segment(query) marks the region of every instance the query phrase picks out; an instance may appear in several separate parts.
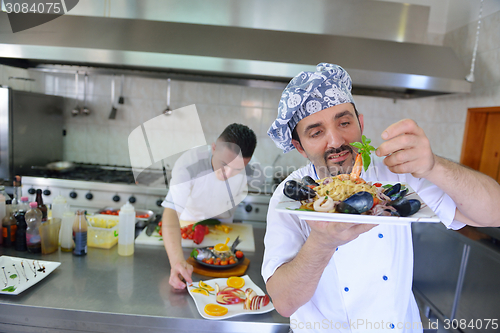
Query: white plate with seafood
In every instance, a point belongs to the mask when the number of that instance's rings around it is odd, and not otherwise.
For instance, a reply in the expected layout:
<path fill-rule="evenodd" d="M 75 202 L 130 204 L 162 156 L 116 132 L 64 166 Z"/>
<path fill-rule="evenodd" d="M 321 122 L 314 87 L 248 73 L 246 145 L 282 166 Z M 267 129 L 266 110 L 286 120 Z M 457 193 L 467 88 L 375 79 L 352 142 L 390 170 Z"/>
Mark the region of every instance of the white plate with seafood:
<path fill-rule="evenodd" d="M 284 213 L 292 214 L 297 216 L 302 220 L 310 220 L 336 222 L 375 224 L 406 225 L 412 222 L 435 223 L 439 223 L 440 221 L 439 217 L 430 209 L 408 184 L 401 184 L 408 189 L 408 194 L 404 197 L 409 200 L 412 199 L 420 200 L 421 205 L 420 209 L 415 213 L 407 217 L 395 216 L 382 216 L 358 214 L 340 213 L 333 213 L 304 210 L 300 209 L 302 202 L 293 200 L 283 195 L 281 200 L 276 207 L 277 211 Z M 383 183 L 386 184 L 394 185 L 394 183 Z"/>
<path fill-rule="evenodd" d="M 222 305 L 217 303 L 215 289 L 216 282 L 222 290 L 227 286 L 227 278 L 215 278 L 217 279 L 203 280 L 203 282 L 214 289 L 208 296 L 198 293 L 192 292 L 193 289 L 199 288 L 199 282 L 193 282 L 192 286 L 188 286 L 188 291 L 195 303 L 199 313 L 203 318 L 211 320 L 221 320 L 243 315 L 252 315 L 266 313 L 272 311 L 274 307 L 271 301 L 266 305 L 257 310 L 245 310 L 243 303 L 232 304 L 228 305 Z M 208 315 L 204 310 L 207 304 L 217 304 L 222 306 L 228 309 L 228 311 L 225 315 L 217 316 Z M 248 288 L 253 289 L 257 295 L 262 296 L 266 294 L 252 281 L 248 275 L 240 277 L 245 280 L 245 285 L 240 289 L 244 291 Z"/>
<path fill-rule="evenodd" d="M 7 256 L 0 256 L 0 294 L 17 295 L 39 282 L 47 276 L 61 264 L 60 262 L 52 262 L 48 261 L 27 259 Z"/>

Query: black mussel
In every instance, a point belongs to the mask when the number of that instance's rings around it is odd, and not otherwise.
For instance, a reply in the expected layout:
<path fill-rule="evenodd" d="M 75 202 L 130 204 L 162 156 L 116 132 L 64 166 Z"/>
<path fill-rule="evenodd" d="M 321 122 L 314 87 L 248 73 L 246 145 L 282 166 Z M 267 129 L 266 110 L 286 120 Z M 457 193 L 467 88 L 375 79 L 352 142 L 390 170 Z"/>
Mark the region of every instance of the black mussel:
<path fill-rule="evenodd" d="M 416 213 L 420 210 L 421 206 L 421 202 L 419 200 L 415 199 L 412 199 L 408 200 L 411 206 L 411 208 L 409 216 L 410 216 Z"/>
<path fill-rule="evenodd" d="M 338 204 L 340 205 L 343 203 L 355 209 L 360 214 L 367 211 L 372 208 L 373 204 L 373 197 L 371 193 L 364 191 L 362 191 L 354 194 L 340 203 Z M 339 210 L 338 205 L 336 209 L 338 212 Z M 344 209 L 342 204 L 340 209 Z"/>
<path fill-rule="evenodd" d="M 316 193 L 314 190 L 301 183 L 294 180 L 289 180 L 285 183 L 283 191 L 284 195 L 291 199 L 300 201 L 309 199 L 315 197 Z"/>
<path fill-rule="evenodd" d="M 406 189 L 396 193 L 390 196 L 389 197 L 391 201 L 394 201 L 399 199 L 405 197 L 408 192 L 408 191 L 407 187 Z"/>
<path fill-rule="evenodd" d="M 400 215 L 401 217 L 405 217 L 410 216 L 416 213 L 420 209 L 421 205 L 420 201 L 415 199 L 413 199 L 409 200 L 403 197 L 390 203 L 390 205 L 394 207 Z"/>
<path fill-rule="evenodd" d="M 319 185 L 315 180 L 314 182 L 314 178 L 313 180 L 310 176 L 304 176 L 301 181 L 306 185 L 320 186 Z"/>
<path fill-rule="evenodd" d="M 408 217 L 411 211 L 411 205 L 407 199 L 405 198 L 400 198 L 400 199 L 390 202 L 389 205 L 393 206 L 397 211 L 401 217 Z"/>
<path fill-rule="evenodd" d="M 344 202 L 340 202 L 335 208 L 335 210 L 337 213 L 356 214 L 360 214 L 360 212 L 348 204 Z"/>
<path fill-rule="evenodd" d="M 383 192 L 386 196 L 390 197 L 395 194 L 399 193 L 401 190 L 401 184 L 399 183 L 396 184 L 388 188 Z"/>

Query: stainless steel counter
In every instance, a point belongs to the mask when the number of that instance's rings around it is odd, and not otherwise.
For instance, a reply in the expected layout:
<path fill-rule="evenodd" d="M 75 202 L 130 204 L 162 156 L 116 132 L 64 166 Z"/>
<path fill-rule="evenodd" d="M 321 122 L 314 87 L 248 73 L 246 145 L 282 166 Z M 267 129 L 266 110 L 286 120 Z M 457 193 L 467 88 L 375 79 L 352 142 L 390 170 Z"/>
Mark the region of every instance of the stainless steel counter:
<path fill-rule="evenodd" d="M 205 320 L 199 314 L 192 299 L 186 291 L 176 291 L 169 286 L 170 265 L 165 251 L 162 247 L 137 245 L 134 256 L 124 257 L 117 255 L 117 245 L 109 250 L 90 248 L 86 257 L 77 257 L 69 253 L 58 252 L 42 256 L 0 247 L 0 254 L 26 258 L 61 262 L 60 266 L 42 281 L 17 296 L 9 295 L 0 295 L 0 332 L 41 332 L 43 327 L 51 332 L 194 332 L 288 332 L 289 320 L 279 315 L 275 310 L 267 314 L 247 315 L 220 321 Z M 254 224 L 254 233 L 257 249 L 255 253 L 244 253 L 251 262 L 247 273 L 258 286 L 265 290 L 265 285 L 260 273 L 263 251 L 264 225 Z M 193 280 L 206 279 L 206 277 L 193 274 Z M 185 257 L 189 254 L 190 250 L 185 249 Z"/>

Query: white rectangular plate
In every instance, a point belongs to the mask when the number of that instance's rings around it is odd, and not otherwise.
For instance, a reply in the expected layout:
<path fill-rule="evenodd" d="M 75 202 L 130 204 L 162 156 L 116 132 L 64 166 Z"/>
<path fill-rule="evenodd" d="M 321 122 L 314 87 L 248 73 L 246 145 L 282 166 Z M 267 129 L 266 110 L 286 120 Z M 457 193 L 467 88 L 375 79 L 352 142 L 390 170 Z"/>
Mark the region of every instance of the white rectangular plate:
<path fill-rule="evenodd" d="M 276 210 L 285 213 L 296 215 L 302 220 L 310 220 L 334 222 L 360 223 L 371 224 L 407 225 L 411 222 L 438 223 L 441 222 L 439 218 L 423 201 L 408 184 L 401 184 L 408 188 L 410 194 L 405 197 L 408 199 L 418 199 L 422 205 L 420 210 L 416 213 L 408 217 L 386 216 L 360 215 L 354 214 L 332 213 L 328 213 L 312 211 L 300 211 L 296 210 L 302 205 L 299 201 L 295 201 L 284 196 L 282 198 L 276 207 Z M 386 184 L 394 184 L 392 183 L 383 183 Z"/>
<path fill-rule="evenodd" d="M 257 314 L 266 313 L 272 311 L 274 307 L 271 301 L 264 307 L 258 310 L 243 310 L 243 303 L 228 305 L 222 305 L 217 303 L 216 300 L 215 291 L 211 292 L 213 295 L 206 296 L 198 293 L 191 292 L 192 289 L 198 288 L 198 282 L 193 282 L 193 286 L 188 286 L 188 290 L 196 305 L 198 312 L 203 318 L 213 320 L 220 320 L 242 315 L 250 314 Z M 205 313 L 204 310 L 205 306 L 210 303 L 217 304 L 228 308 L 228 313 L 222 316 L 211 316 Z M 244 292 L 245 288 L 250 288 L 254 290 L 259 297 L 266 294 L 252 281 L 248 275 L 242 276 L 245 281 L 245 285 L 241 288 Z M 226 282 L 228 278 L 216 278 L 218 279 L 204 280 L 202 281 L 215 289 L 215 283 L 217 283 L 221 289 L 225 288 L 227 286 Z"/>
<path fill-rule="evenodd" d="M 60 265 L 60 262 L 52 262 L 48 261 L 27 259 L 7 256 L 0 256 L 0 294 L 18 295 L 23 291 L 29 288 L 43 279 L 47 276 Z"/>

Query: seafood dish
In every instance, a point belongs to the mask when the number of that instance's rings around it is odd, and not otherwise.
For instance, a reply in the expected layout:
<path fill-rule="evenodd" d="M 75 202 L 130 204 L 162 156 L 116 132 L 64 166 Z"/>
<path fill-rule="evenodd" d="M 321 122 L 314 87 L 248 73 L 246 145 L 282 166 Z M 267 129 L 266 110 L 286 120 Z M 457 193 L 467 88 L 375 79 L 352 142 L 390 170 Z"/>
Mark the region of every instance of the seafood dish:
<path fill-rule="evenodd" d="M 307 176 L 300 180 L 288 180 L 285 184 L 283 192 L 286 197 L 301 202 L 300 210 L 332 213 L 360 214 L 365 215 L 408 217 L 418 212 L 421 207 L 421 202 L 417 199 L 408 199 L 409 189 L 405 186 L 399 183 L 392 185 L 383 185 L 380 183 L 371 184 L 358 177 L 354 177 L 352 175 L 342 174 L 337 176 L 324 178 L 316 182 L 311 177 Z"/>
<path fill-rule="evenodd" d="M 290 180 L 285 183 L 283 191 L 286 197 L 300 201 L 302 210 L 333 213 L 362 214 L 366 215 L 407 217 L 417 213 L 421 207 L 421 202 L 416 199 L 407 199 L 408 189 L 399 183 L 384 186 L 380 183 L 371 184 L 359 177 L 363 166 L 368 167 L 369 157 L 359 153 L 356 158 L 351 174 L 342 174 L 321 179 L 317 182 L 308 175 L 299 180 Z M 360 148 L 368 146 L 371 141 L 362 136 L 363 143 L 356 142 Z M 364 164 L 363 158 L 368 159 Z"/>
<path fill-rule="evenodd" d="M 240 242 L 239 237 L 237 237 L 230 248 L 228 245 L 229 239 L 228 237 L 225 244 L 216 244 L 215 246 L 211 246 L 202 248 L 193 249 L 190 255 L 196 262 L 204 266 L 217 269 L 225 269 L 234 267 L 241 263 L 244 259 L 244 255 L 242 251 L 236 249 L 236 247 Z"/>
<path fill-rule="evenodd" d="M 290 179 L 284 185 L 283 192 L 286 197 L 295 201 L 280 201 L 275 210 L 296 215 L 302 220 L 316 220 L 336 222 L 387 224 L 405 225 L 410 222 L 420 222 L 439 223 L 440 219 L 420 198 L 409 186 L 400 183 L 388 184 L 366 182 L 360 176 L 362 169 L 367 170 L 371 161 L 370 154 L 375 148 L 370 145 L 371 140 L 362 135 L 362 142 L 354 142 L 350 144 L 359 149 L 351 173 L 328 177 L 316 181 L 309 176 L 305 176 L 301 179 Z"/>

